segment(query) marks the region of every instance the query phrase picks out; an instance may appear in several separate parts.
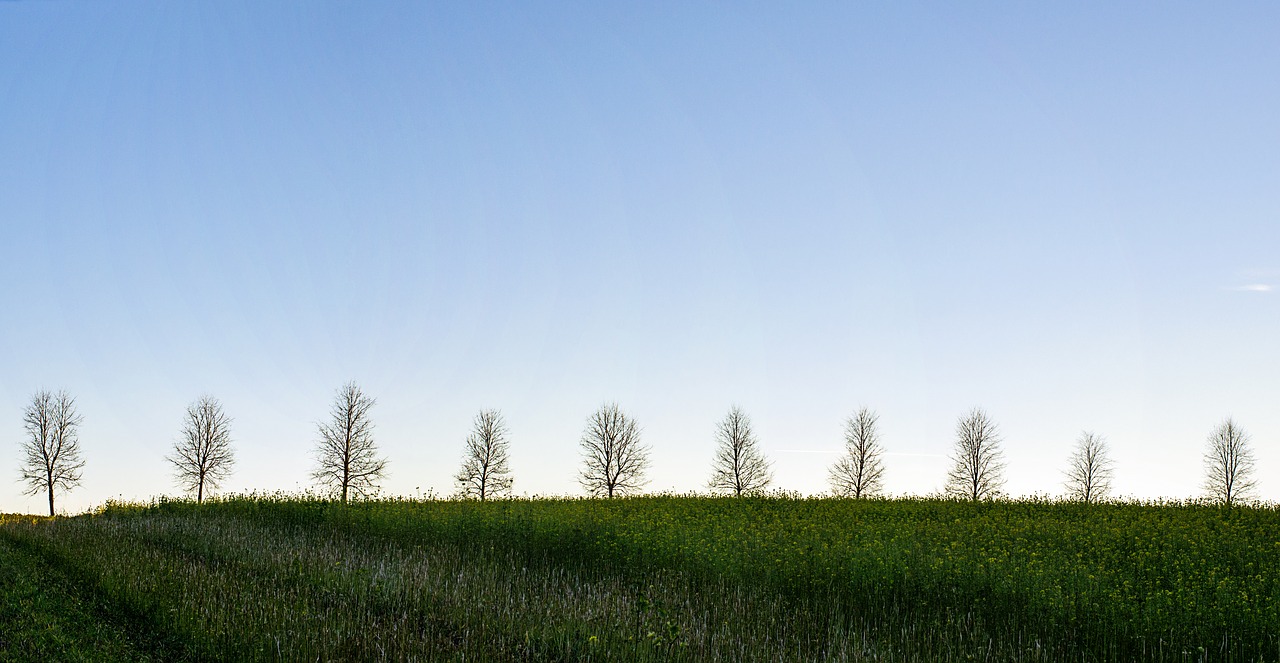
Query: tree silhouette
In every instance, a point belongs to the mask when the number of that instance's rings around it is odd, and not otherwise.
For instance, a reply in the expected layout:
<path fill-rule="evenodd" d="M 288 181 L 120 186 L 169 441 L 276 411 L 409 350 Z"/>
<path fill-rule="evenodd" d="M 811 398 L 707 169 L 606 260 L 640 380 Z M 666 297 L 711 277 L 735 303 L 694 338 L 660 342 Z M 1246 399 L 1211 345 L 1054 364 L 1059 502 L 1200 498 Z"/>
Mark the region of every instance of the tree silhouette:
<path fill-rule="evenodd" d="M 208 394 L 188 406 L 179 438 L 174 447 L 174 453 L 166 459 L 175 467 L 175 477 L 185 490 L 196 493 L 198 503 L 202 502 L 206 486 L 215 490 L 230 473 L 235 461 L 230 431 L 231 419 L 226 415 L 220 402 Z"/>
<path fill-rule="evenodd" d="M 759 448 L 759 444 L 753 432 L 749 417 L 738 407 L 734 406 L 717 426 L 716 438 L 717 445 L 709 487 L 713 490 L 731 492 L 736 496 L 761 491 L 772 482 L 770 465 Z"/>
<path fill-rule="evenodd" d="M 321 484 L 328 485 L 346 503 L 350 496 L 365 498 L 379 490 L 379 481 L 385 477 L 387 461 L 380 457 L 372 434 L 373 425 L 369 412 L 376 402 L 365 395 L 353 381 L 338 389 L 328 422 L 318 424 L 319 441 L 316 453 L 317 467 L 311 476 Z"/>
<path fill-rule="evenodd" d="M 953 466 L 948 475 L 946 486 L 947 494 L 965 499 L 976 500 L 996 498 L 1003 486 L 1003 464 L 998 431 L 996 425 L 982 409 L 976 408 L 958 420 L 956 431 L 957 438 L 952 458 Z"/>
<path fill-rule="evenodd" d="M 1085 502 L 1095 502 L 1106 497 L 1110 490 L 1114 464 L 1110 458 L 1108 445 L 1102 436 L 1086 431 L 1081 434 L 1068 464 L 1065 483 L 1068 498 Z"/>
<path fill-rule="evenodd" d="M 1206 476 L 1204 487 L 1212 498 L 1227 506 L 1251 497 L 1255 484 L 1253 477 L 1254 461 L 1248 435 L 1231 418 L 1227 418 L 1208 438 L 1208 449 L 1205 454 Z"/>
<path fill-rule="evenodd" d="M 830 482 L 836 495 L 858 498 L 870 496 L 879 492 L 883 486 L 883 453 L 878 428 L 878 415 L 864 407 L 846 421 L 845 432 L 845 452 L 830 470 Z"/>
<path fill-rule="evenodd" d="M 69 490 L 80 484 L 84 462 L 80 456 L 79 427 L 83 419 L 77 412 L 74 400 L 66 391 L 52 392 L 41 390 L 33 395 L 31 401 L 24 410 L 23 420 L 26 437 L 22 445 L 23 458 L 21 469 L 21 480 L 29 484 L 25 493 L 32 496 L 46 491 L 50 517 L 55 513 L 55 493 L 56 489 Z"/>
<path fill-rule="evenodd" d="M 466 439 L 463 466 L 455 478 L 459 484 L 459 493 L 465 497 L 475 497 L 483 501 L 492 496 L 510 493 L 512 481 L 509 466 L 507 428 L 499 410 L 482 410 L 473 420 L 473 429 Z"/>
<path fill-rule="evenodd" d="M 579 479 L 580 483 L 591 495 L 611 497 L 637 491 L 647 483 L 645 476 L 649 463 L 648 450 L 640 441 L 640 431 L 635 421 L 622 412 L 616 403 L 606 403 L 590 416 L 580 442 L 583 458 L 583 464 Z"/>

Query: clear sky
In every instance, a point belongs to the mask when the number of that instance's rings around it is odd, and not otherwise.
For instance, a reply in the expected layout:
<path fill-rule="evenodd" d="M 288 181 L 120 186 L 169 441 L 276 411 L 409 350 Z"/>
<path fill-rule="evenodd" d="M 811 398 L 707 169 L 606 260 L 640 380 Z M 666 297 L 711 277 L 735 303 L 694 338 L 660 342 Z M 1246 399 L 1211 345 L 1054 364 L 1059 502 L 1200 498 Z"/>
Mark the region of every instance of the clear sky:
<path fill-rule="evenodd" d="M 338 386 L 353 378 L 374 398 L 378 441 L 391 463 L 386 493 L 450 492 L 471 418 L 481 407 L 501 408 L 511 429 L 516 494 L 577 494 L 578 440 L 590 411 L 612 399 L 637 418 L 652 449 L 651 490 L 700 490 L 708 479 L 715 422 L 735 403 L 750 413 L 781 488 L 818 494 L 841 443 L 842 420 L 863 404 L 881 413 L 889 493 L 929 493 L 942 488 L 957 416 L 982 405 L 1003 430 L 1010 494 L 1058 493 L 1072 441 L 1086 428 L 1110 439 L 1119 495 L 1182 498 L 1200 494 L 1205 436 L 1229 414 L 1253 435 L 1262 498 L 1280 500 L 1280 4 L 1272 3 L 634 3 L 86 3 L 0 2 L 0 511 L 41 511 L 43 497 L 23 497 L 17 480 L 22 409 L 37 388 L 69 389 L 83 412 L 84 484 L 60 503 L 74 512 L 113 497 L 140 499 L 178 492 L 165 461 L 187 404 L 208 392 L 232 415 L 240 463 L 226 491 L 307 488 L 316 431 Z"/>

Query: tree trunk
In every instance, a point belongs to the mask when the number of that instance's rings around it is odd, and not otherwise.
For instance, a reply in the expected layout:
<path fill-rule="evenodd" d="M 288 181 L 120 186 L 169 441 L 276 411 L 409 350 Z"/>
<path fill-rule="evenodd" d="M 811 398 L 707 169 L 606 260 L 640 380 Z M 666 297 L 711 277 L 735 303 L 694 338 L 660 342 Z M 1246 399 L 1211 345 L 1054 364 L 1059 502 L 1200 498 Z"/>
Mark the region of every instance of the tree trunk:
<path fill-rule="evenodd" d="M 54 516 L 54 489 L 51 483 L 48 489 L 48 494 L 49 514 L 51 517 Z"/>

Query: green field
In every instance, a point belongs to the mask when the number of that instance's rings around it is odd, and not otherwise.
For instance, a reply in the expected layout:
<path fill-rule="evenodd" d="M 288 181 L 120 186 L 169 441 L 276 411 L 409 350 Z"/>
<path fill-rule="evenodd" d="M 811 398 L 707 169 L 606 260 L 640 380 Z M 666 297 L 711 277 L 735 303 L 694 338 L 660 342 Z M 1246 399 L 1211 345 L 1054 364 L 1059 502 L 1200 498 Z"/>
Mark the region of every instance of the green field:
<path fill-rule="evenodd" d="M 1070 503 L 671 497 L 611 500 L 385 501 L 346 506 L 312 499 L 239 498 L 203 504 L 114 505 L 92 515 L 56 519 L 10 516 L 0 518 L 0 660 L 571 660 L 840 661 L 1280 660 L 1280 512 L 1274 508 Z"/>

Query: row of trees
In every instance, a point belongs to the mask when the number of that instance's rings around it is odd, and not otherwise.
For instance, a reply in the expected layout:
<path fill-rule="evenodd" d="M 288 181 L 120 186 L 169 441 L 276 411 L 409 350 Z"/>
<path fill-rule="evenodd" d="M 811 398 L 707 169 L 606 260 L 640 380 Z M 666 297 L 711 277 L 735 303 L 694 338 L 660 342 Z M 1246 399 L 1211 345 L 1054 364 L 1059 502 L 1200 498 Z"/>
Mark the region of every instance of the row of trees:
<path fill-rule="evenodd" d="M 344 501 L 375 495 L 386 475 L 387 460 L 377 451 L 370 412 L 375 403 L 353 381 L 338 389 L 328 419 L 318 424 L 313 479 Z M 69 490 L 80 483 L 84 466 L 78 438 L 82 418 L 68 392 L 39 391 L 25 409 L 21 476 L 30 495 L 47 493 L 50 516 L 54 513 L 55 491 Z M 615 403 L 605 404 L 590 416 L 579 443 L 583 459 L 578 482 L 592 496 L 612 497 L 638 492 L 647 484 L 650 448 L 642 443 L 640 426 Z M 231 475 L 235 462 L 230 419 L 217 399 L 206 395 L 189 406 L 169 460 L 178 484 L 199 500 Z M 999 430 L 985 411 L 976 408 L 959 419 L 944 492 L 953 497 L 975 500 L 991 499 L 1002 495 L 1005 468 Z M 762 452 L 748 416 L 735 405 L 717 425 L 709 489 L 738 496 L 761 492 L 773 482 L 771 465 Z M 465 441 L 462 466 L 455 476 L 459 496 L 483 500 L 511 494 L 513 479 L 509 461 L 509 430 L 499 410 L 483 410 L 474 418 L 472 429 Z M 863 407 L 845 422 L 845 450 L 828 471 L 833 494 L 865 499 L 883 492 L 884 454 L 877 413 Z M 1254 495 L 1254 459 L 1247 434 L 1230 418 L 1211 434 L 1205 458 L 1205 489 L 1212 498 L 1229 506 Z M 1070 456 L 1064 482 L 1069 498 L 1093 503 L 1109 496 L 1114 468 L 1105 438 L 1084 431 Z"/>
<path fill-rule="evenodd" d="M 974 500 L 991 499 L 1002 495 L 1005 467 L 998 428 L 984 410 L 976 408 L 957 421 L 955 442 L 945 488 L 949 496 Z M 1204 457 L 1205 471 L 1204 489 L 1212 499 L 1229 506 L 1255 496 L 1254 458 L 1248 435 L 1229 417 L 1209 435 Z M 846 422 L 845 452 L 830 470 L 831 485 L 835 494 L 853 497 L 873 496 L 883 488 L 883 451 L 878 430 L 878 415 L 864 407 Z M 1064 483 L 1068 499 L 1095 502 L 1109 497 L 1114 473 L 1114 465 L 1105 437 L 1085 430 L 1078 438 L 1064 473 Z"/>

